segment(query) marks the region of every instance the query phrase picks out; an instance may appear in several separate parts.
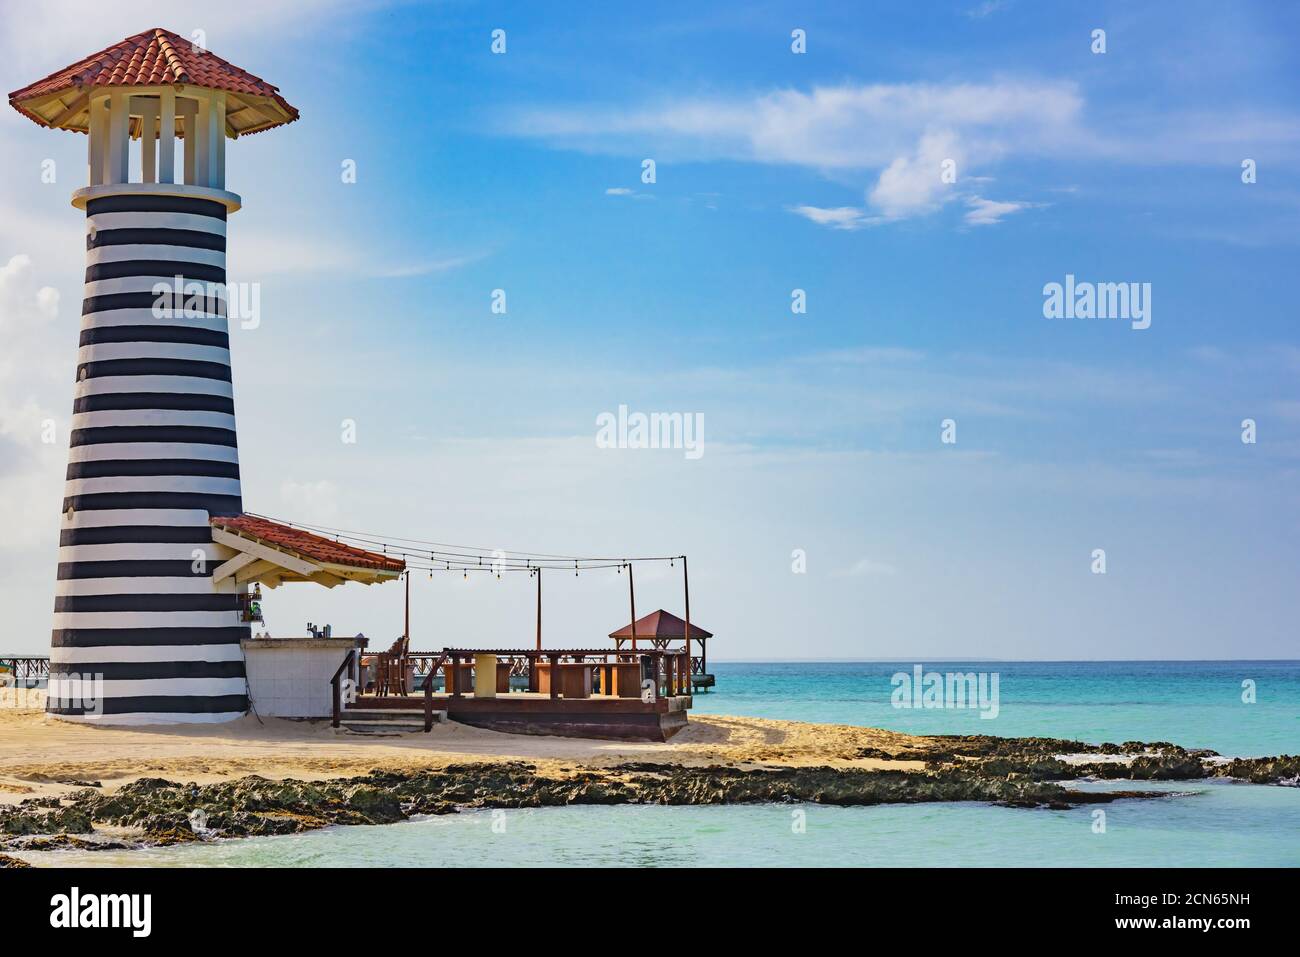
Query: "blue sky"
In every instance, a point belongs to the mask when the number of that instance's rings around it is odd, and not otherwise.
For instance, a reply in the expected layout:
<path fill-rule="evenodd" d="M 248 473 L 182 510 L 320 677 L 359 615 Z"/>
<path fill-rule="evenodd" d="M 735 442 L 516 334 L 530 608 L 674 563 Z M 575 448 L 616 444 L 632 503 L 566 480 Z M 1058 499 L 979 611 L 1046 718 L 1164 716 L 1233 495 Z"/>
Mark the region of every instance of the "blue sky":
<path fill-rule="evenodd" d="M 733 4 L 233 3 L 175 3 L 162 23 L 148 5 L 3 4 L 0 69 L 8 91 L 148 26 L 205 31 L 208 48 L 278 85 L 303 119 L 228 146 L 228 183 L 246 205 L 231 221 L 230 279 L 261 284 L 262 326 L 232 335 L 246 507 L 290 519 L 453 542 L 581 554 L 691 554 L 693 617 L 715 632 L 718 657 L 1294 657 L 1300 352 L 1292 287 L 1300 197 L 1296 11 L 1283 5 L 1034 3 Z M 84 227 L 67 197 L 84 179 L 84 138 L 40 129 L 9 109 L 0 120 L 0 522 L 0 597 L 13 624 L 3 646 L 37 653 L 47 643 L 65 443 L 41 444 L 39 423 L 69 418 Z M 415 645 L 528 642 L 532 594 L 526 582 L 415 582 Z M 266 602 L 272 634 L 297 634 L 308 619 L 383 637 L 401 628 L 398 588 L 274 591 Z M 1152 323 L 1044 319 L 1042 288 L 1065 279 L 1152 284 Z M 703 414 L 706 453 L 596 448 L 596 416 L 618 408 Z M 569 645 L 591 643 L 627 619 L 621 578 L 554 584 L 546 618 Z M 681 610 L 676 578 L 647 573 L 638 604 Z M 489 312 L 492 289 L 507 291 L 507 315 Z M 339 442 L 341 420 L 357 421 L 357 444 Z M 1257 420 L 1258 443 L 1241 443 L 1242 419 Z M 807 314 L 791 314 L 791 290 L 806 290 Z M 56 160 L 58 183 L 40 182 L 42 160 Z M 957 421 L 956 445 L 939 442 L 945 418 Z M 791 53 L 791 30 L 806 30 L 807 53 Z M 1093 549 L 1106 549 L 1107 574 L 1091 573 Z M 942 159 L 956 161 L 956 183 L 935 175 Z M 807 574 L 791 573 L 792 550 L 807 552 Z M 1241 183 L 1242 160 L 1256 160 L 1258 182 Z M 1093 29 L 1106 30 L 1106 53 L 1091 53 Z M 645 158 L 655 159 L 657 182 L 640 182 Z M 496 28 L 506 30 L 506 54 L 489 49 Z M 356 161 L 357 182 L 341 182 L 343 161 Z"/>

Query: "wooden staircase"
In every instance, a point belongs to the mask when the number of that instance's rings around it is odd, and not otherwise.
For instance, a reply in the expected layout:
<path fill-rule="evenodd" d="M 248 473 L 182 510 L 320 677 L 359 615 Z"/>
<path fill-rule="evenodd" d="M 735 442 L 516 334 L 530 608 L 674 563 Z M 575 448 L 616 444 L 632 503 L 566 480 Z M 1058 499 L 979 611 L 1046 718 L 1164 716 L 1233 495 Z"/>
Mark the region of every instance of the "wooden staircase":
<path fill-rule="evenodd" d="M 348 706 L 343 708 L 340 717 L 340 726 L 352 733 L 380 736 L 390 736 L 424 731 L 424 715 L 422 711 L 408 708 L 398 708 L 354 707 Z M 444 723 L 447 719 L 447 711 L 433 711 L 434 723 Z"/>

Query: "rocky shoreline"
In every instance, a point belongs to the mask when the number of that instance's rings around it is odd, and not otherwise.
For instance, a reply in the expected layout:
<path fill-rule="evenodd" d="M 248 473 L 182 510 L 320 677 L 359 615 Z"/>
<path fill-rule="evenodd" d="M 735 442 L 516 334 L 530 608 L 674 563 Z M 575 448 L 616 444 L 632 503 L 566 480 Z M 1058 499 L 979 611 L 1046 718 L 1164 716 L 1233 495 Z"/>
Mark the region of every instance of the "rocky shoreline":
<path fill-rule="evenodd" d="M 928 802 L 976 801 L 1017 808 L 1062 808 L 1120 800 L 1165 798 L 1169 793 L 1134 790 L 1098 792 L 1074 790 L 1068 783 L 1079 779 L 1185 781 L 1219 777 L 1258 784 L 1300 784 L 1300 756 L 1225 760 L 1209 751 L 1184 749 L 1166 742 L 1093 745 L 1056 739 L 939 736 L 920 739 L 921 747 L 890 752 L 864 748 L 858 758 L 924 762 L 924 770 L 867 769 L 846 767 L 762 767 L 633 763 L 604 767 L 576 767 L 546 774 L 528 762 L 467 763 L 434 770 L 374 771 L 364 776 L 314 782 L 246 777 L 201 786 L 143 777 L 109 794 L 92 782 L 64 796 L 31 798 L 0 810 L 0 866 L 26 866 L 2 851 L 127 849 L 233 837 L 290 834 L 334 825 L 395 823 L 417 815 L 456 813 L 459 809 L 631 804 L 693 805 L 807 802 L 843 806 Z"/>

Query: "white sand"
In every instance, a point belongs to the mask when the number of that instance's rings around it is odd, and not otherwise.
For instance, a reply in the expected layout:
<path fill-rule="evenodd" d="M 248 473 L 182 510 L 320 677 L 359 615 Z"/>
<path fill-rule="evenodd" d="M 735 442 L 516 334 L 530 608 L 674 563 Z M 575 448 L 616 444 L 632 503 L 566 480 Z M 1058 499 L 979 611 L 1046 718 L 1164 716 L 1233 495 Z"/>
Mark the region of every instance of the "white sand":
<path fill-rule="evenodd" d="M 552 772 L 632 761 L 691 764 L 783 765 L 790 766 L 820 764 L 842 767 L 920 769 L 922 762 L 857 758 L 859 750 L 870 747 L 892 751 L 918 744 L 914 737 L 878 729 L 722 716 L 691 716 L 689 725 L 666 743 L 630 742 L 503 734 L 451 723 L 434 726 L 434 730 L 389 737 L 369 737 L 331 728 L 328 721 L 305 722 L 247 716 L 227 724 L 114 728 L 61 721 L 42 712 L 43 701 L 30 696 L 16 703 L 14 689 L 0 689 L 0 803 L 40 794 L 61 794 L 77 788 L 76 781 L 98 781 L 110 788 L 144 776 L 204 783 L 251 774 L 312 779 L 361 775 L 373 769 L 419 769 L 471 761 L 526 760 Z"/>

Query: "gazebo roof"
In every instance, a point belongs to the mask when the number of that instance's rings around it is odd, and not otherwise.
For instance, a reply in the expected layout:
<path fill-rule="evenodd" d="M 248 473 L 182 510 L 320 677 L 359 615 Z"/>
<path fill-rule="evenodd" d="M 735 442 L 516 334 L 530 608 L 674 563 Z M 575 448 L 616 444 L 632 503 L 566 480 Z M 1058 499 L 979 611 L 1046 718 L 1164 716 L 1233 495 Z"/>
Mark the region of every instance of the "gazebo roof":
<path fill-rule="evenodd" d="M 191 86 L 228 93 L 227 134 L 232 137 L 264 130 L 297 120 L 300 113 L 279 94 L 278 88 L 170 31 L 155 27 L 125 39 L 8 95 L 12 107 L 42 126 L 88 132 L 90 91 L 96 87 L 122 87 Z"/>
<path fill-rule="evenodd" d="M 682 619 L 660 608 L 636 621 L 636 639 L 682 640 L 686 635 L 686 622 Z M 712 633 L 692 624 L 690 628 L 690 636 L 693 641 L 712 637 Z M 633 637 L 631 624 L 609 634 L 610 639 L 629 639 Z"/>

